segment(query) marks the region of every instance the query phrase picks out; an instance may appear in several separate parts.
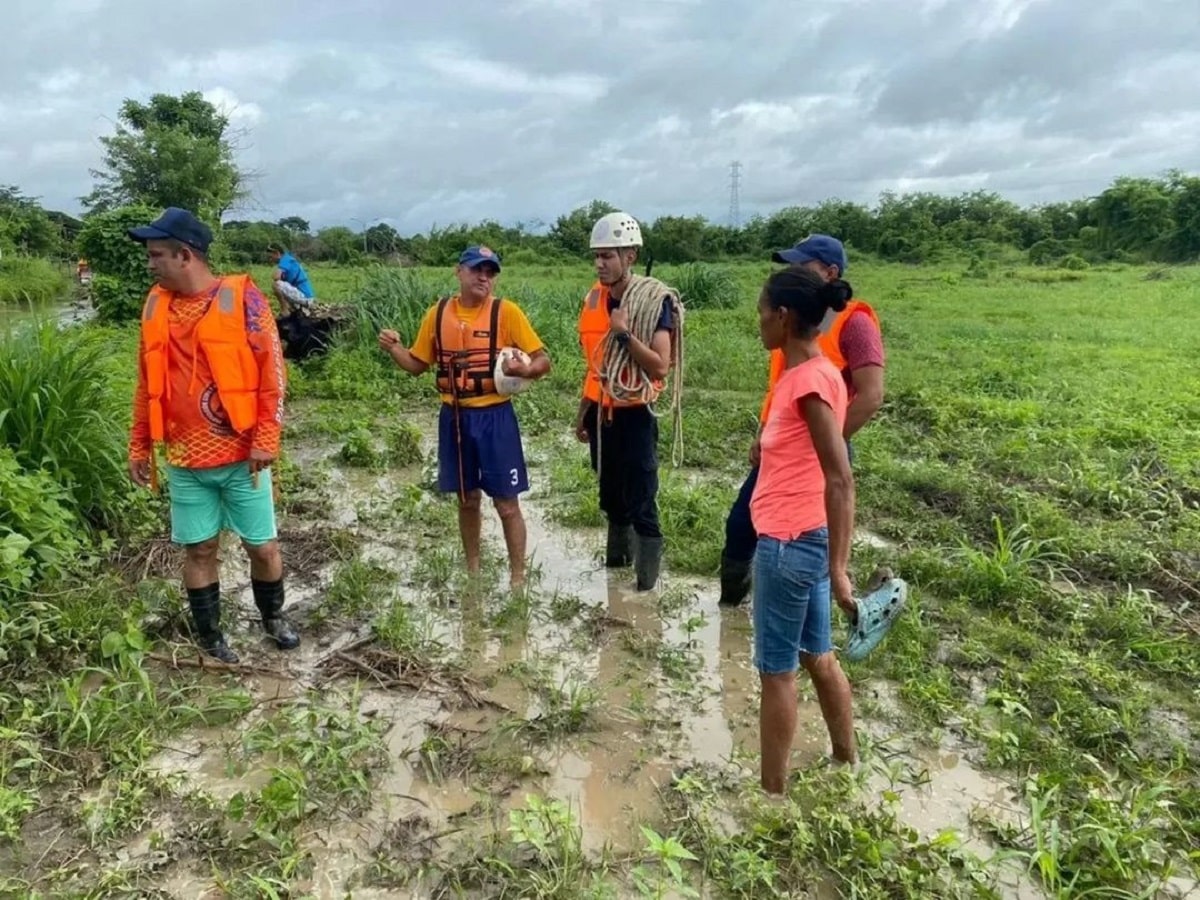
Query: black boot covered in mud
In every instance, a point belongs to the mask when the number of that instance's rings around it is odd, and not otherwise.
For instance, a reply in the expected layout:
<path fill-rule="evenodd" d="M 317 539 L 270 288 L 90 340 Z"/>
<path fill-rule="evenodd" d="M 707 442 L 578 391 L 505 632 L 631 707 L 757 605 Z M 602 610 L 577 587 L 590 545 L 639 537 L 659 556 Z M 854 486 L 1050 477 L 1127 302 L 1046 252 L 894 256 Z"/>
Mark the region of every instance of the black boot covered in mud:
<path fill-rule="evenodd" d="M 219 626 L 220 618 L 220 598 L 219 583 L 215 582 L 203 588 L 187 589 L 188 599 L 199 646 L 209 655 L 225 663 L 233 664 L 239 661 L 238 655 L 227 645 Z"/>
<path fill-rule="evenodd" d="M 608 526 L 605 561 L 605 568 L 621 568 L 629 566 L 633 562 L 632 544 L 634 533 L 631 525 L 617 526 L 610 522 Z"/>
<path fill-rule="evenodd" d="M 276 642 L 279 649 L 288 650 L 298 647 L 300 642 L 299 635 L 282 615 L 284 600 L 284 589 L 282 579 L 272 582 L 265 582 L 252 578 L 252 589 L 255 602 L 262 616 L 263 628 Z"/>
<path fill-rule="evenodd" d="M 635 536 L 635 558 L 634 562 L 637 579 L 637 591 L 648 591 L 654 589 L 659 577 L 663 547 L 663 537 L 650 537 Z"/>
<path fill-rule="evenodd" d="M 723 554 L 721 559 L 720 576 L 720 594 L 719 605 L 733 607 L 739 606 L 747 596 L 751 585 L 750 573 L 751 569 L 751 562 L 731 559 Z"/>

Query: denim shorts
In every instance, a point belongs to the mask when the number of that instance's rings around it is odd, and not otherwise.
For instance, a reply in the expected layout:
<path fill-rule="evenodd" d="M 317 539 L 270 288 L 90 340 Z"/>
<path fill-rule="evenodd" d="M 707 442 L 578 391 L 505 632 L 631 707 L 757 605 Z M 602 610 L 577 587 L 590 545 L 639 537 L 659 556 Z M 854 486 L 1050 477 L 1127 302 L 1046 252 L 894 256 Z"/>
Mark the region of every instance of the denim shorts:
<path fill-rule="evenodd" d="M 818 655 L 833 651 L 828 536 L 827 527 L 820 527 L 788 542 L 761 535 L 756 548 L 753 578 L 754 589 L 753 616 L 755 665 L 761 674 L 780 674 L 794 671 L 798 668 L 800 654 Z"/>

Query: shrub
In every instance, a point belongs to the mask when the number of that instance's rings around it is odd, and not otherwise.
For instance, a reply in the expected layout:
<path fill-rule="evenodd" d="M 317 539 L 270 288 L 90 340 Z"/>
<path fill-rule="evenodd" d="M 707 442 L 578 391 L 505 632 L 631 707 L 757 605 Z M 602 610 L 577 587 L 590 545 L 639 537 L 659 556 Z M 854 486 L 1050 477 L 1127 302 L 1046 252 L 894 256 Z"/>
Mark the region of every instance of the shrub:
<path fill-rule="evenodd" d="M 406 344 L 412 344 L 425 311 L 441 296 L 452 291 L 449 283 L 439 285 L 410 270 L 376 265 L 365 272 L 355 292 L 357 315 L 356 326 L 352 333 L 353 339 L 359 344 L 375 347 L 379 331 L 385 328 L 397 330 Z"/>
<path fill-rule="evenodd" d="M 110 351 L 102 340 L 85 333 L 61 332 L 50 322 L 0 339 L 0 437 L 0 444 L 6 445 L 25 472 L 43 469 L 66 490 L 72 511 L 94 526 L 114 527 L 120 522 L 130 488 L 126 470 L 125 410 L 117 402 L 128 403 L 128 397 L 116 398 L 109 387 L 106 357 Z"/>
<path fill-rule="evenodd" d="M 1051 265 L 1055 263 L 1067 254 L 1068 250 L 1066 243 L 1060 240 L 1052 238 L 1047 238 L 1036 242 L 1029 248 L 1028 253 L 1029 262 L 1034 265 Z"/>
<path fill-rule="evenodd" d="M 99 322 L 116 323 L 134 321 L 140 316 L 145 294 L 130 288 L 128 284 L 112 276 L 94 275 L 90 286 L 93 302 Z"/>
<path fill-rule="evenodd" d="M 736 280 L 728 269 L 699 263 L 688 263 L 663 278 L 679 292 L 685 307 L 689 309 L 722 309 L 735 308 L 740 304 L 739 289 Z"/>
<path fill-rule="evenodd" d="M 70 291 L 71 281 L 63 269 L 46 259 L 27 256 L 5 256 L 0 262 L 0 304 L 24 302 L 32 304 L 45 303 L 61 298 Z"/>
<path fill-rule="evenodd" d="M 1064 269 L 1074 271 L 1079 271 L 1089 269 L 1090 265 L 1087 260 L 1076 254 L 1072 254 L 1065 257 L 1059 262 L 1059 266 Z"/>
<path fill-rule="evenodd" d="M 103 322 L 122 322 L 136 319 L 153 280 L 146 267 L 145 248 L 128 237 L 127 231 L 156 219 L 160 211 L 146 205 L 131 205 L 87 217 L 77 241 L 78 249 L 88 261 L 94 275 L 93 293 L 98 319 Z"/>
<path fill-rule="evenodd" d="M 0 446 L 0 598 L 13 591 L 28 592 L 45 576 L 61 574 L 80 548 L 75 534 L 77 523 L 72 513 L 70 495 L 45 471 L 24 472 L 11 448 Z"/>
<path fill-rule="evenodd" d="M 407 422 L 399 422 L 390 427 L 387 431 L 385 437 L 388 462 L 394 466 L 401 467 L 421 462 L 423 458 L 423 453 L 421 447 L 421 433 L 415 426 Z"/>

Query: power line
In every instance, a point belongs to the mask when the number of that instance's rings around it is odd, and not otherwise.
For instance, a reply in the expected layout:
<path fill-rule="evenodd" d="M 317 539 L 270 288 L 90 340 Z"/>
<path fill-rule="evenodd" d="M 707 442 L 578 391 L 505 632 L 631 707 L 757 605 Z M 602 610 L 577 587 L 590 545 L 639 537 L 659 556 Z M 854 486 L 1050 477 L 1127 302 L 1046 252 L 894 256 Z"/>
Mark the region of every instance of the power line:
<path fill-rule="evenodd" d="M 729 213 L 730 225 L 734 228 L 740 227 L 740 189 L 741 167 L 740 161 L 735 161 L 730 164 L 730 192 Z"/>

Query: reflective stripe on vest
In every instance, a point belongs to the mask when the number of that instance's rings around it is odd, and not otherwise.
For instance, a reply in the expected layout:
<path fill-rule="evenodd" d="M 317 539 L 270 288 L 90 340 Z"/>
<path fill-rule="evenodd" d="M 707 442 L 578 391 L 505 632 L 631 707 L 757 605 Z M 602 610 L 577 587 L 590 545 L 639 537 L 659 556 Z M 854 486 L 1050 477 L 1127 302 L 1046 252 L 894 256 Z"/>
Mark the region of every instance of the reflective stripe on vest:
<path fill-rule="evenodd" d="M 448 308 L 453 301 L 456 305 L 459 298 L 455 296 L 439 299 L 434 326 L 434 344 L 436 367 L 436 382 L 438 390 L 453 397 L 477 397 L 495 393 L 494 374 L 499 342 L 499 314 L 503 299 L 490 296 L 471 322 L 465 321 Z"/>
<path fill-rule="evenodd" d="M 221 280 L 215 301 L 195 325 L 195 339 L 209 366 L 221 404 L 234 431 L 244 432 L 256 426 L 259 368 L 247 338 L 244 298 L 249 276 L 235 276 Z M 142 316 L 142 362 L 146 375 L 150 437 L 154 442 L 166 440 L 165 405 L 169 398 L 168 353 L 170 338 L 170 306 L 175 294 L 156 285 L 149 293 Z"/>

